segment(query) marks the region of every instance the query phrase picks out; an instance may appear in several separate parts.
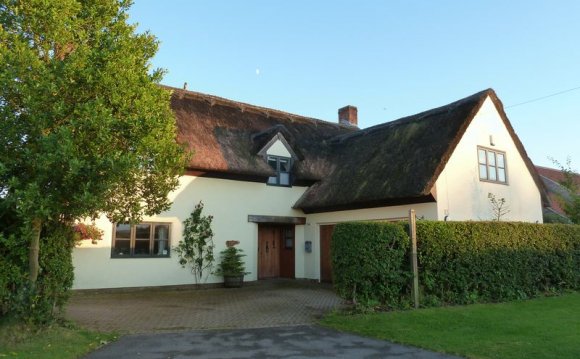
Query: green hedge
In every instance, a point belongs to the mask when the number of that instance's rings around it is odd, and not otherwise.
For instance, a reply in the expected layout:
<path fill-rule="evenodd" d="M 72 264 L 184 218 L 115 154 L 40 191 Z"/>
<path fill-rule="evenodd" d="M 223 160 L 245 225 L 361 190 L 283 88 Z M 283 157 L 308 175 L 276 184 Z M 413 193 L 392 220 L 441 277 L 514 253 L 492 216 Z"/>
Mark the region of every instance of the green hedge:
<path fill-rule="evenodd" d="M 20 245 L 14 235 L 5 236 L 0 233 L 0 317 L 7 315 L 13 311 L 12 301 L 17 290 L 25 282 L 27 278 L 25 270 L 26 254 L 26 244 Z"/>
<path fill-rule="evenodd" d="M 405 254 L 409 245 L 409 238 L 402 226 L 376 223 L 357 223 L 342 223 L 335 227 L 331 244 L 331 252 L 333 271 L 333 283 L 340 296 L 364 305 L 376 302 L 383 303 L 393 306 L 399 306 L 404 292 L 409 278 L 409 273 L 400 269 L 409 261 Z"/>
<path fill-rule="evenodd" d="M 540 294 L 580 288 L 580 226 L 555 224 L 549 225 L 497 222 L 441 222 L 419 221 L 417 225 L 418 256 L 420 276 L 421 304 L 425 306 L 482 302 L 496 302 L 533 297 Z M 410 301 L 410 280 L 402 280 L 410 277 L 408 225 L 404 223 L 347 223 L 337 225 L 333 236 L 332 249 L 334 284 L 339 294 L 349 300 L 355 299 L 353 294 L 364 294 L 363 299 L 368 302 L 377 302 L 391 306 L 402 306 Z"/>
<path fill-rule="evenodd" d="M 462 304 L 478 302 L 496 302 L 533 297 L 543 293 L 579 288 L 579 273 L 580 226 L 564 225 L 543 225 L 522 223 L 486 222 L 428 222 L 422 221 L 417 223 L 418 255 L 422 293 L 427 303 Z"/>
<path fill-rule="evenodd" d="M 33 289 L 28 282 L 28 237 L 22 226 L 14 226 L 14 216 L 8 216 L 4 213 L 0 213 L 0 224 L 11 224 L 10 229 L 8 225 L 1 227 L 0 232 L 0 317 L 7 316 L 12 316 L 22 321 L 39 324 L 48 323 L 55 318 L 56 310 L 60 310 L 68 298 L 73 279 L 72 250 L 75 243 L 72 228 L 65 224 L 56 222 L 45 225 L 42 232 L 39 257 L 40 271 L 36 285 Z"/>

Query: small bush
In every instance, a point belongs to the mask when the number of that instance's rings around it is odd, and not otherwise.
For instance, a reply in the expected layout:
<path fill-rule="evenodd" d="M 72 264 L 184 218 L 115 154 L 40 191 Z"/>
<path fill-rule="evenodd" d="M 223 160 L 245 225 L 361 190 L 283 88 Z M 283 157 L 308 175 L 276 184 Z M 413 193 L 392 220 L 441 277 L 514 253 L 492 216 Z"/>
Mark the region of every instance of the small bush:
<path fill-rule="evenodd" d="M 214 274 L 220 276 L 228 277 L 233 276 L 233 277 L 245 275 L 251 273 L 245 271 L 245 264 L 242 258 L 246 256 L 241 248 L 240 250 L 234 246 L 230 246 L 220 252 L 221 259 Z"/>

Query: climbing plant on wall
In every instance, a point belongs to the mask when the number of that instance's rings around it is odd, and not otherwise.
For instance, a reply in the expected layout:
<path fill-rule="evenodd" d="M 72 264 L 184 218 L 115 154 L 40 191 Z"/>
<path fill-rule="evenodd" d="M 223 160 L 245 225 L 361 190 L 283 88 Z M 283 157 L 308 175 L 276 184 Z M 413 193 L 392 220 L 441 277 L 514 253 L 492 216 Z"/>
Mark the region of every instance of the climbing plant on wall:
<path fill-rule="evenodd" d="M 203 202 L 200 201 L 195 207 L 188 218 L 184 221 L 183 238 L 179 242 L 175 249 L 179 257 L 179 262 L 183 268 L 190 267 L 191 272 L 194 276 L 196 284 L 205 282 L 213 267 L 215 259 L 214 254 L 213 231 L 211 227 L 214 216 L 202 214 L 204 207 Z"/>

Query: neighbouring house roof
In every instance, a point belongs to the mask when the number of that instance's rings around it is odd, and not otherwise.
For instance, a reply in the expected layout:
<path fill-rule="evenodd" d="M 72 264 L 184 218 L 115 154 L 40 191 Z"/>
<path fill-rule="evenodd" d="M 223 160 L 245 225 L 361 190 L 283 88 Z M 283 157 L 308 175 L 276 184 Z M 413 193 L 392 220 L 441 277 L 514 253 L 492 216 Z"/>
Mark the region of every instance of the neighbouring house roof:
<path fill-rule="evenodd" d="M 506 116 L 501 103 L 493 90 L 489 89 L 441 107 L 365 129 L 323 121 L 180 89 L 172 89 L 173 93 L 171 105 L 177 117 L 178 141 L 196 152 L 189 164 L 189 170 L 209 176 L 262 181 L 274 174 L 259 151 L 275 136 L 281 134 L 298 158 L 293 169 L 296 184 L 311 185 L 294 206 L 308 213 L 434 201 L 433 187 L 458 143 L 486 98 L 493 101 L 539 189 L 543 193 L 543 184 Z"/>
<path fill-rule="evenodd" d="M 535 166 L 538 173 L 541 177 L 549 179 L 559 184 L 561 182 L 565 180 L 565 177 L 562 171 L 558 169 L 549 168 L 541 166 Z M 580 188 L 580 175 L 576 174 L 574 177 L 576 183 L 579 188 Z"/>
<path fill-rule="evenodd" d="M 564 216 L 566 215 L 562 207 L 562 201 L 566 202 L 571 200 L 570 191 L 564 187 L 559 183 L 565 180 L 565 178 L 561 170 L 539 166 L 535 166 L 538 173 L 546 188 L 550 204 L 550 210 L 555 213 Z M 575 181 L 579 189 L 580 187 L 580 175 L 575 175 Z"/>

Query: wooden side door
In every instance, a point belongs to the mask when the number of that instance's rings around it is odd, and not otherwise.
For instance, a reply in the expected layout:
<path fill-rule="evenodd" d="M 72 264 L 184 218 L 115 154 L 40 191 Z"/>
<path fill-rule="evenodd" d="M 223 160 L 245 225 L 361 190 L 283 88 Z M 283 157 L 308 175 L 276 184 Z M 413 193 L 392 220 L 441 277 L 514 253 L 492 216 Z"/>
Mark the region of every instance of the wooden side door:
<path fill-rule="evenodd" d="M 259 225 L 258 246 L 258 279 L 276 278 L 280 276 L 280 230 L 278 227 L 263 225 Z"/>
<path fill-rule="evenodd" d="M 331 256 L 330 252 L 332 235 L 335 225 L 320 225 L 320 274 L 322 282 L 332 282 L 332 271 Z"/>
<path fill-rule="evenodd" d="M 294 225 L 288 226 L 280 227 L 281 238 L 280 255 L 280 277 L 287 278 L 295 278 L 295 236 Z"/>

